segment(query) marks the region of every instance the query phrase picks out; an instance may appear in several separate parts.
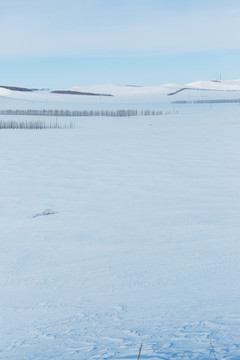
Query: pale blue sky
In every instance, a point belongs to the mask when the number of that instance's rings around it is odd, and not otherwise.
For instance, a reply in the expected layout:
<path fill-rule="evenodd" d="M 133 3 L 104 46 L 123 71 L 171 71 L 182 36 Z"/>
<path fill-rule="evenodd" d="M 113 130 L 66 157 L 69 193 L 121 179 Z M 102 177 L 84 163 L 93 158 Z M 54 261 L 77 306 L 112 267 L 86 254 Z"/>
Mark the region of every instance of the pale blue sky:
<path fill-rule="evenodd" d="M 218 78 L 221 73 L 224 79 L 240 78 L 240 0 L 86 0 L 0 0 L 0 85 L 14 85 L 18 86 L 62 88 L 77 85 L 87 85 L 103 83 L 110 83 L 154 85 L 170 82 L 184 83 L 201 79 L 205 80 Z"/>

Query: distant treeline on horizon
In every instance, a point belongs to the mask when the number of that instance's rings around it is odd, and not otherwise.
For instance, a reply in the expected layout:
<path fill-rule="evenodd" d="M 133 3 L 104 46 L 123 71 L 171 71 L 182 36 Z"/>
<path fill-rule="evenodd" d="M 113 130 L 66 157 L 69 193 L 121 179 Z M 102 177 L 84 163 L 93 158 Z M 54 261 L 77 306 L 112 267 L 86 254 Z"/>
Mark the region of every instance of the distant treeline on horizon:
<path fill-rule="evenodd" d="M 217 104 L 234 103 L 240 103 L 240 99 L 208 99 L 204 100 L 181 100 L 170 102 L 173 104 Z"/>

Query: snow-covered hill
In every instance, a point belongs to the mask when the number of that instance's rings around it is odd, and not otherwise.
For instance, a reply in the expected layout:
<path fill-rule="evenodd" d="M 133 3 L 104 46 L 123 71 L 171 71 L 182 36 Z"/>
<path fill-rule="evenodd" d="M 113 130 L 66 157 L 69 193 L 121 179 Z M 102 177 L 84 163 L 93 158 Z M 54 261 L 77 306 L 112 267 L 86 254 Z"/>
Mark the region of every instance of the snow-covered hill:
<path fill-rule="evenodd" d="M 191 83 L 186 84 L 185 86 L 189 88 L 207 90 L 227 91 L 239 91 L 240 89 L 240 80 L 234 80 L 218 81 L 214 80 L 212 81 L 199 81 Z"/>
<path fill-rule="evenodd" d="M 236 90 L 240 91 L 240 80 L 231 80 L 227 81 L 199 81 L 182 85 L 174 84 L 167 84 L 156 86 L 136 86 L 116 85 L 110 84 L 106 85 L 90 86 L 85 87 L 83 86 L 77 86 L 72 88 L 72 90 L 80 91 L 99 92 L 104 92 L 109 93 L 115 95 L 122 95 L 153 94 L 168 94 L 175 91 L 179 91 L 180 89 L 185 88 L 196 90 L 203 90 L 236 91 Z"/>
<path fill-rule="evenodd" d="M 180 98 L 188 99 L 194 97 L 223 98 L 224 96 L 228 97 L 240 97 L 240 80 L 231 80 L 229 81 L 200 81 L 181 85 L 173 84 L 168 84 L 156 86 L 139 86 L 110 84 L 90 86 L 76 86 L 69 89 L 59 89 L 63 91 L 79 92 L 79 95 L 73 94 L 57 94 L 50 91 L 30 91 L 32 92 L 15 91 L 0 87 L 0 107 L 4 107 L 4 100 L 10 99 L 15 100 L 22 100 L 26 102 L 39 103 L 39 102 L 52 103 L 71 103 L 75 104 L 100 102 L 100 101 L 112 104 L 118 102 L 128 102 L 128 98 L 132 102 L 146 102 L 146 99 L 151 102 L 151 97 L 154 101 L 157 99 L 161 102 L 170 102 Z M 101 96 L 82 95 L 82 93 L 87 93 L 109 95 L 109 94 L 114 96 L 108 98 Z M 173 96 L 169 97 L 170 93 Z"/>
<path fill-rule="evenodd" d="M 170 84 L 155 86 L 140 86 L 126 85 L 108 84 L 104 84 L 106 85 L 90 86 L 78 86 L 71 88 L 71 90 L 82 91 L 97 92 L 108 93 L 116 96 L 123 95 L 139 95 L 146 94 L 144 95 L 153 94 L 166 94 L 171 91 L 179 88 L 179 85 Z"/>

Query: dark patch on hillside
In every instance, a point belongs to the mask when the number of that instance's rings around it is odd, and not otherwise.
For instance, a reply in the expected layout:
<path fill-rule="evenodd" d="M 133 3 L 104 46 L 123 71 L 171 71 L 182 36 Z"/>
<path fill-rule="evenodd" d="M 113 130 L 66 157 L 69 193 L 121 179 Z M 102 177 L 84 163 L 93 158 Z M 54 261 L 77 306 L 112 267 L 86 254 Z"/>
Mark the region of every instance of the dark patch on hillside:
<path fill-rule="evenodd" d="M 192 90 L 192 88 L 189 88 L 185 87 L 187 88 L 182 88 L 178 90 L 168 94 L 166 95 L 170 96 L 174 95 L 185 90 Z"/>
<path fill-rule="evenodd" d="M 230 90 L 214 89 L 208 89 L 200 88 L 196 88 L 184 87 L 186 88 L 182 88 L 174 92 L 167 94 L 169 96 L 174 95 L 185 90 L 201 91 L 214 91 L 218 92 L 225 91 L 237 91 L 235 90 Z"/>
<path fill-rule="evenodd" d="M 126 85 L 124 86 L 131 87 L 138 87 L 136 88 L 141 87 L 145 87 L 141 85 Z"/>
<path fill-rule="evenodd" d="M 93 93 L 87 92 L 83 92 L 67 90 L 53 90 L 55 91 L 51 91 L 51 93 L 58 94 L 75 95 L 80 95 L 97 96 L 114 96 L 110 94 Z"/>
<path fill-rule="evenodd" d="M 3 88 L 14 91 L 28 92 L 32 92 L 34 90 L 32 89 L 20 87 L 10 86 L 1 86 L 0 84 L 0 88 Z"/>

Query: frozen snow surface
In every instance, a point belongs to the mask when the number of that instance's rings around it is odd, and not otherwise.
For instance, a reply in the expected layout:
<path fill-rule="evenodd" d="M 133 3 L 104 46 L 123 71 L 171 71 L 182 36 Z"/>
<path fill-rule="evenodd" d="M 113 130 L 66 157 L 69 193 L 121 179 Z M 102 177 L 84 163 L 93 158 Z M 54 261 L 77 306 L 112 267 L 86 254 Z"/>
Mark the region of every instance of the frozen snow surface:
<path fill-rule="evenodd" d="M 137 359 L 139 345 L 143 344 L 141 359 L 214 360 L 210 344 L 212 340 L 217 360 L 240 360 L 240 234 L 239 221 L 240 199 L 240 106 L 236 104 L 178 105 L 179 114 L 164 116 L 118 118 L 92 117 L 74 119 L 75 128 L 36 130 L 0 130 L 0 229 L 0 324 L 0 360 L 83 360 L 87 359 L 126 360 Z M 155 94 L 144 97 L 125 95 L 119 100 L 108 98 L 75 97 L 52 94 L 54 101 L 49 100 L 49 106 L 68 108 L 119 106 L 140 107 L 171 107 L 171 103 L 157 102 Z M 1 92 L 0 108 L 18 108 L 25 103 L 32 108 L 48 105 L 49 94 L 11 92 L 5 89 Z M 61 103 L 57 96 L 67 101 Z"/>

